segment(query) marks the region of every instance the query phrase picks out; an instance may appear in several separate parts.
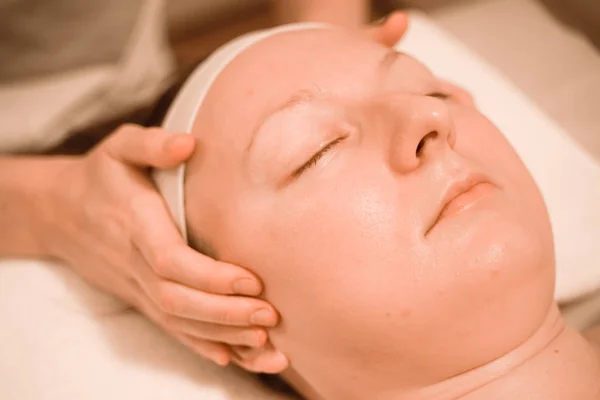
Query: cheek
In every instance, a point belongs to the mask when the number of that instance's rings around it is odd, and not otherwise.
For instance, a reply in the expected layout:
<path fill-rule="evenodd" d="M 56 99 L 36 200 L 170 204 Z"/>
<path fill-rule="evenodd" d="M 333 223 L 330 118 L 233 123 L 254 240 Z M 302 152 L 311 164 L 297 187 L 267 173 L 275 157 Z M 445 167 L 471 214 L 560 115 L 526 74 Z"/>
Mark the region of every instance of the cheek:
<path fill-rule="evenodd" d="M 353 347 L 364 334 L 366 350 L 372 340 L 373 326 L 381 326 L 384 319 L 401 303 L 408 304 L 411 297 L 408 292 L 420 275 L 410 266 L 423 264 L 422 246 L 417 234 L 419 217 L 410 197 L 398 192 L 398 185 L 391 176 L 376 167 L 370 170 L 366 167 L 350 173 L 347 178 L 310 190 L 311 196 L 303 198 L 290 193 L 290 198 L 281 198 L 267 207 L 269 212 L 261 217 L 261 232 L 256 234 L 255 248 L 263 248 L 262 255 L 255 252 L 249 259 L 262 261 L 252 267 L 262 277 L 266 288 L 265 295 L 281 313 L 283 322 L 280 329 L 273 332 L 273 340 L 282 346 L 305 345 L 313 351 L 331 349 L 331 343 L 339 340 L 341 332 L 353 332 Z"/>
<path fill-rule="evenodd" d="M 477 112 L 471 111 L 456 112 L 454 119 L 458 133 L 457 141 L 455 150 L 478 167 L 481 168 L 501 186 L 514 212 L 521 218 L 536 228 L 539 234 L 544 236 L 545 241 L 551 240 L 547 211 L 543 200 L 535 182 L 527 169 L 503 134 L 489 121 Z"/>
<path fill-rule="evenodd" d="M 391 251 L 400 243 L 410 242 L 413 232 L 410 213 L 403 213 L 402 210 L 410 210 L 409 206 L 399 201 L 392 191 L 393 185 L 374 186 L 371 180 L 343 182 L 332 190 L 318 191 L 312 196 L 301 201 L 281 202 L 286 206 L 273 210 L 278 217 L 271 220 L 268 227 L 271 231 L 275 252 L 280 259 L 285 259 L 291 264 L 287 269 L 294 269 L 303 279 L 295 284 L 294 290 L 300 290 L 299 285 L 306 285 L 315 295 L 324 296 L 319 301 L 324 299 L 339 301 L 341 297 L 346 297 L 349 290 L 355 293 L 368 284 L 367 277 L 374 273 L 373 269 L 391 256 Z M 283 271 L 279 271 L 281 279 L 285 279 Z"/>
<path fill-rule="evenodd" d="M 503 184 L 514 180 L 515 177 L 521 181 L 522 167 L 518 157 L 504 137 L 487 119 L 474 113 L 468 112 L 455 112 L 454 119 L 457 132 L 457 138 L 455 151 L 469 160 L 474 162 L 478 167 L 482 167 L 486 169 L 486 173 L 491 174 L 494 179 L 501 178 Z"/>
<path fill-rule="evenodd" d="M 499 130 L 489 121 L 477 112 L 468 111 L 458 112 L 454 119 L 458 133 L 458 137 L 455 150 L 462 156 L 477 167 L 483 169 L 501 188 L 502 200 L 496 208 L 496 213 L 489 213 L 490 218 L 498 218 L 495 222 L 488 224 L 487 235 L 506 236 L 507 241 L 511 236 L 518 237 L 519 228 L 525 232 L 523 242 L 536 241 L 540 243 L 546 263 L 553 266 L 553 248 L 551 228 L 545 204 L 539 191 L 531 175 L 510 144 Z M 495 226 L 505 227 L 506 231 L 490 229 Z M 480 239 L 485 240 L 487 236 L 484 232 Z"/>

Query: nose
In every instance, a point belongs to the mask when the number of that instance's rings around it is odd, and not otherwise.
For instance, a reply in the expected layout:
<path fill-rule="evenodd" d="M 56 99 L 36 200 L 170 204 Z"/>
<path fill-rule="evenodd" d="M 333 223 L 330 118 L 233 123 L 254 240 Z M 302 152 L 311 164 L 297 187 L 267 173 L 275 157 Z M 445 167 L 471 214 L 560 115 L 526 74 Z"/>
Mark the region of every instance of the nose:
<path fill-rule="evenodd" d="M 391 134 L 390 153 L 390 164 L 395 171 L 405 174 L 417 169 L 425 163 L 440 156 L 449 149 L 454 148 L 456 140 L 456 135 L 450 115 L 447 104 L 444 100 L 428 96 L 408 96 L 404 95 L 389 102 L 393 109 L 391 112 L 395 128 Z"/>

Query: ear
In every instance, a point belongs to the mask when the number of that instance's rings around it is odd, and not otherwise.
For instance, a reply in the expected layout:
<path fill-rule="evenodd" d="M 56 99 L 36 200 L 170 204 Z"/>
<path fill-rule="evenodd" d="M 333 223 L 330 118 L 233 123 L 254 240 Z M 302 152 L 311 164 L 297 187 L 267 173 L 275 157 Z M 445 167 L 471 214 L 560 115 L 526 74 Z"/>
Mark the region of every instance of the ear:
<path fill-rule="evenodd" d="M 455 85 L 449 82 L 439 79 L 440 87 L 440 91 L 450 96 L 453 100 L 458 102 L 464 105 L 475 107 L 475 103 L 473 98 L 471 94 L 466 90 Z"/>

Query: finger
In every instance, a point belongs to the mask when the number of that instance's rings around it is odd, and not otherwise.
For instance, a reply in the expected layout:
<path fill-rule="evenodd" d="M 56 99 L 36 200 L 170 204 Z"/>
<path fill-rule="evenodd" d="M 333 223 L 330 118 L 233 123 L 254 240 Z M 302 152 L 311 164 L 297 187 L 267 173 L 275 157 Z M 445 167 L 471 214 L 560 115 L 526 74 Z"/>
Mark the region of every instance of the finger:
<path fill-rule="evenodd" d="M 283 353 L 275 349 L 271 346 L 267 346 L 259 349 L 250 349 L 242 347 L 232 347 L 232 361 L 241 367 L 251 372 L 259 373 L 276 374 L 281 373 L 289 367 L 289 360 Z"/>
<path fill-rule="evenodd" d="M 390 47 L 394 46 L 404 35 L 406 33 L 408 26 L 408 20 L 406 14 L 402 12 L 397 11 L 390 14 L 382 23 L 368 28 L 366 33 L 375 41 Z"/>
<path fill-rule="evenodd" d="M 133 237 L 134 244 L 140 251 L 154 273 L 161 277 L 210 293 L 221 294 L 235 294 L 251 296 L 256 296 L 260 294 L 263 288 L 260 280 L 248 270 L 231 264 L 219 262 L 201 254 L 185 244 L 170 215 L 167 211 L 162 198 L 153 192 L 147 195 L 132 198 L 130 208 L 138 228 Z"/>
<path fill-rule="evenodd" d="M 149 295 L 160 309 L 167 314 L 209 323 L 232 326 L 257 326 L 274 327 L 278 322 L 278 315 L 274 308 L 268 303 L 259 299 L 247 297 L 215 295 L 196 290 L 176 283 L 172 281 L 159 280 L 148 287 L 150 291 Z"/>
<path fill-rule="evenodd" d="M 259 279 L 250 272 L 240 267 L 231 264 L 219 262 L 205 256 L 187 246 L 179 245 L 172 248 L 161 248 L 160 254 L 156 256 L 152 267 L 155 273 L 160 276 L 208 293 L 219 294 L 234 294 L 252 296 L 258 296 L 262 290 L 262 285 Z"/>
<path fill-rule="evenodd" d="M 111 157 L 122 162 L 143 167 L 168 168 L 173 167 L 183 162 L 191 156 L 195 147 L 195 139 L 192 135 L 182 134 L 170 134 L 159 128 L 143 128 L 136 125 L 128 124 L 122 126 L 109 137 L 103 147 Z"/>
<path fill-rule="evenodd" d="M 149 298 L 148 298 L 140 287 L 139 296 L 141 300 L 139 304 L 139 310 L 147 316 L 152 321 L 163 328 L 171 336 L 204 358 L 212 361 L 221 366 L 227 366 L 232 358 L 232 353 L 230 348 L 224 344 L 196 338 L 187 335 L 176 330 L 170 328 L 169 324 L 165 324 L 165 317 Z"/>
<path fill-rule="evenodd" d="M 176 336 L 178 340 L 196 353 L 205 358 L 214 362 L 218 365 L 224 367 L 228 365 L 232 360 L 233 355 L 228 347 L 223 344 L 200 339 L 185 335 Z"/>
<path fill-rule="evenodd" d="M 164 322 L 167 328 L 172 331 L 178 331 L 194 338 L 217 342 L 221 342 L 229 345 L 246 346 L 252 348 L 262 347 L 266 344 L 268 337 L 266 330 L 261 328 L 247 328 L 233 327 L 201 322 L 178 317 L 167 317 Z"/>

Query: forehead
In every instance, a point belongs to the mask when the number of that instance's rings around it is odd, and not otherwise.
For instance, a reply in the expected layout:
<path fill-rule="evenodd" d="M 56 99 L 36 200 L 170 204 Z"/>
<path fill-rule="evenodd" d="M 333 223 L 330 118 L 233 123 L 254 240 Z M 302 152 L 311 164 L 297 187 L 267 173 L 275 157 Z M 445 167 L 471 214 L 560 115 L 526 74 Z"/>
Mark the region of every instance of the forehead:
<path fill-rule="evenodd" d="M 356 93 L 365 87 L 365 82 L 373 81 L 377 70 L 377 63 L 390 50 L 367 39 L 360 34 L 340 29 L 313 29 L 309 30 L 282 33 L 263 40 L 253 45 L 235 58 L 222 72 L 211 87 L 198 114 L 194 130 L 202 140 L 212 140 L 205 135 L 207 131 L 221 140 L 235 134 L 236 143 L 242 142 L 265 114 L 280 105 L 292 94 L 298 91 L 318 89 L 330 92 L 334 91 L 341 95 Z"/>

